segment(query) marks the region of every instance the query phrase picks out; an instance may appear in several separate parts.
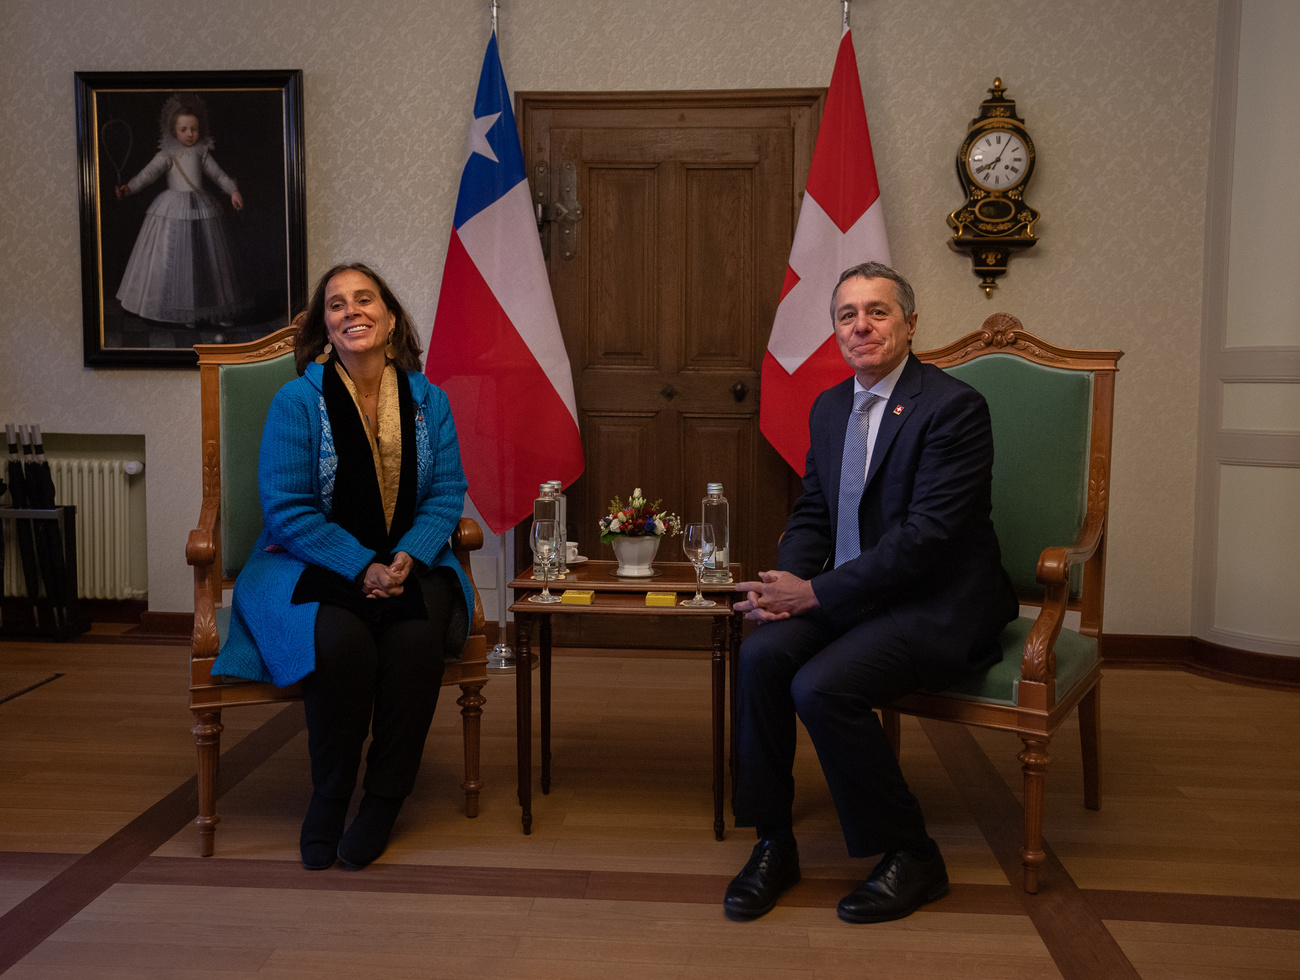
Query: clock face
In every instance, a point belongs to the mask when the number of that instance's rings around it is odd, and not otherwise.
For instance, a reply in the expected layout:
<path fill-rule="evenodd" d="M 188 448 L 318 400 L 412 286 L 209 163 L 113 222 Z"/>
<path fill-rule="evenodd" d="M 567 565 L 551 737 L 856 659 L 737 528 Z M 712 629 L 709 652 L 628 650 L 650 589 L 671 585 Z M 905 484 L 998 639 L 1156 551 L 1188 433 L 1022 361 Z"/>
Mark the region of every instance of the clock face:
<path fill-rule="evenodd" d="M 966 159 L 967 170 L 976 184 L 988 190 L 1005 190 L 1019 184 L 1026 177 L 1029 158 L 1029 153 L 1022 138 L 1011 131 L 988 131 L 970 145 Z"/>

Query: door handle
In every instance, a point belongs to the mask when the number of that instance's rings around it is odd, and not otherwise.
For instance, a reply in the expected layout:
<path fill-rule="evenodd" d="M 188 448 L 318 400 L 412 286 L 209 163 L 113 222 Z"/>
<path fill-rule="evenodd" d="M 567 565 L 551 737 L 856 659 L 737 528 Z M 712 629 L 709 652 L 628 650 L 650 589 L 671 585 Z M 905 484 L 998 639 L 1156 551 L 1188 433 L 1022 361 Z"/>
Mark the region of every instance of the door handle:
<path fill-rule="evenodd" d="M 742 402 L 748 393 L 748 389 L 743 381 L 737 381 L 730 389 L 732 395 L 737 402 Z"/>
<path fill-rule="evenodd" d="M 660 395 L 667 400 L 671 401 L 677 394 L 675 387 L 670 383 L 661 388 Z"/>

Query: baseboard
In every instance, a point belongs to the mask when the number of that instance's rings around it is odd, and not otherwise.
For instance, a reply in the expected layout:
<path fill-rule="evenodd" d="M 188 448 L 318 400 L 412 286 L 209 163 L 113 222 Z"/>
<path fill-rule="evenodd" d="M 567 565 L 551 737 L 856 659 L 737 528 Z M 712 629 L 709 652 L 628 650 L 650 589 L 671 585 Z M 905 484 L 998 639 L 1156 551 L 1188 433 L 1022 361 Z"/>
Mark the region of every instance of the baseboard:
<path fill-rule="evenodd" d="M 148 600 L 140 599 L 108 600 L 101 599 L 83 599 L 79 601 L 85 615 L 92 623 L 124 623 L 139 624 L 142 616 L 147 615 L 148 607 Z"/>
<path fill-rule="evenodd" d="M 194 617 L 193 613 L 145 611 L 140 618 L 139 625 L 133 633 L 153 637 L 177 638 L 186 641 L 193 633 Z"/>
<path fill-rule="evenodd" d="M 1103 661 L 1107 667 L 1134 668 L 1180 669 L 1212 678 L 1255 686 L 1300 690 L 1300 658 L 1236 649 L 1189 636 L 1121 634 L 1105 634 L 1102 647 Z"/>

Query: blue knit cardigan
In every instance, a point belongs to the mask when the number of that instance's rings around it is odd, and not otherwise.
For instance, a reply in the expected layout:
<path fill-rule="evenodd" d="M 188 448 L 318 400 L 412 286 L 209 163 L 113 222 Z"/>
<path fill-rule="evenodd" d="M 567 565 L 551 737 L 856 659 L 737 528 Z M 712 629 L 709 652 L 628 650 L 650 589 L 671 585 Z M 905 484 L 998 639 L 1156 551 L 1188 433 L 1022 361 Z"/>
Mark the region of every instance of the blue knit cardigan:
<path fill-rule="evenodd" d="M 230 675 L 288 686 L 314 670 L 314 629 L 319 603 L 292 604 L 291 598 L 305 563 L 312 563 L 351 579 L 357 577 L 377 556 L 344 529 L 326 519 L 331 510 L 337 460 L 322 388 L 323 366 L 311 362 L 303 376 L 284 385 L 272 402 L 261 442 L 258 473 L 264 528 L 235 583 L 229 633 L 212 668 L 212 675 Z M 473 610 L 473 589 L 450 550 L 449 539 L 461 516 L 467 487 L 447 395 L 418 373 L 407 374 L 416 411 L 417 505 L 414 523 L 395 548 L 427 566 L 453 568 L 463 591 L 467 610 Z"/>

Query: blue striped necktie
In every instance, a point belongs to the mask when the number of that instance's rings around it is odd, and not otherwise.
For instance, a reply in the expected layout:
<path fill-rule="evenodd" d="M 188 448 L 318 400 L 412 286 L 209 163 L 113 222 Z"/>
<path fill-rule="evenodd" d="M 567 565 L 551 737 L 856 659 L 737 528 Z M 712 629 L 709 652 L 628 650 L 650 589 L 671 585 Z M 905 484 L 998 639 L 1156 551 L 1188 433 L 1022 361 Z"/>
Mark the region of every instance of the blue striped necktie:
<path fill-rule="evenodd" d="M 856 391 L 854 397 L 854 404 L 847 426 L 842 461 L 838 506 L 835 555 L 835 568 L 860 555 L 859 505 L 863 494 L 870 421 L 870 406 L 877 396 L 868 391 Z"/>

